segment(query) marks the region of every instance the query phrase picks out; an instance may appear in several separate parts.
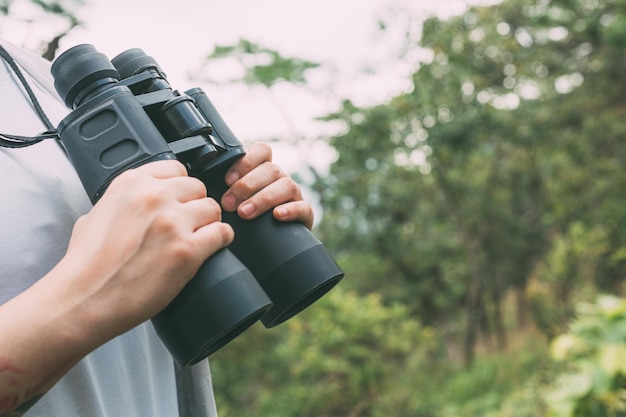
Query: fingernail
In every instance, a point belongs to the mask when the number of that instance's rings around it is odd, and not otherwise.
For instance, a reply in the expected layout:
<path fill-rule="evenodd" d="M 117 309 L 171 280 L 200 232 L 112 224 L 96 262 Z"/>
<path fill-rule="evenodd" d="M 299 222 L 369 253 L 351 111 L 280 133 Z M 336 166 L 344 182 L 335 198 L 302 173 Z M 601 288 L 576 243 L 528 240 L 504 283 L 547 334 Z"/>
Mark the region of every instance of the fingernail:
<path fill-rule="evenodd" d="M 231 194 L 227 194 L 229 195 L 225 195 L 222 199 L 222 204 L 224 208 L 225 209 L 230 211 L 235 209 L 237 202 L 235 196 Z"/>
<path fill-rule="evenodd" d="M 247 217 L 252 215 L 254 211 L 254 206 L 252 203 L 248 202 L 247 203 L 243 203 L 239 208 L 239 209 L 243 215 Z"/>
<path fill-rule="evenodd" d="M 287 215 L 288 214 L 286 209 L 284 208 L 276 208 L 276 214 L 280 220 L 286 217 Z"/>
<path fill-rule="evenodd" d="M 238 172 L 234 171 L 233 171 L 229 173 L 228 173 L 225 179 L 225 181 L 228 186 L 230 186 L 236 182 L 240 177 Z"/>

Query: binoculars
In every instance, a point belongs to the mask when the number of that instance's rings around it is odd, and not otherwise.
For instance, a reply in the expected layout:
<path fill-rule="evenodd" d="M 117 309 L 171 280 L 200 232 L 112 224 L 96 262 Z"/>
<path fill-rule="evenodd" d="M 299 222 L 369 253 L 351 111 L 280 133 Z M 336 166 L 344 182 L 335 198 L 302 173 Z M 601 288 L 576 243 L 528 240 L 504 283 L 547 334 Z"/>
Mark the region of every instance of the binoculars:
<path fill-rule="evenodd" d="M 183 93 L 173 89 L 156 61 L 139 49 L 129 49 L 110 60 L 91 45 L 76 45 L 62 54 L 53 62 L 51 70 L 57 92 L 71 111 L 60 123 L 57 129 L 62 143 L 91 201 L 96 203 L 113 179 L 125 170 L 158 160 L 176 159 L 184 164 L 189 174 L 201 180 L 206 186 L 208 195 L 219 201 L 227 188 L 224 178 L 229 167 L 246 153 L 243 146 L 226 124 L 202 89 L 194 88 Z M 319 299 L 343 278 L 343 272 L 320 241 L 300 222 L 277 222 L 269 212 L 254 220 L 243 220 L 235 213 L 223 212 L 223 220 L 231 225 L 235 232 L 235 241 L 206 260 L 192 279 L 169 305 L 152 319 L 157 334 L 180 366 L 189 366 L 211 355 L 259 320 L 268 328 L 274 327 L 295 315 Z"/>

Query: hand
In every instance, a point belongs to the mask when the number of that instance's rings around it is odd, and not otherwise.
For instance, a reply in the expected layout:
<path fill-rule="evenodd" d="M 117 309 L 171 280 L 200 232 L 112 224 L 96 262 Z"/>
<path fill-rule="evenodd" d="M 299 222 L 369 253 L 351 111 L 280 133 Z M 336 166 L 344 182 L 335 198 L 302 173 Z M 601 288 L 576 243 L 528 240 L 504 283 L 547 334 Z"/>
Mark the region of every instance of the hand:
<path fill-rule="evenodd" d="M 282 221 L 300 221 L 309 229 L 313 227 L 314 215 L 311 205 L 303 200 L 300 188 L 291 177 L 287 176 L 272 160 L 272 151 L 269 145 L 262 143 L 254 143 L 247 151 L 246 155 L 235 163 L 228 171 L 225 178 L 226 183 L 230 188 L 222 195 L 221 203 L 224 210 L 231 212 L 237 210 L 238 215 L 244 219 L 253 219 L 273 208 L 273 214 L 276 219 Z"/>
<path fill-rule="evenodd" d="M 21 403 L 26 410 L 29 403 L 45 392 L 81 358 L 100 345 L 152 317 L 169 303 L 195 273 L 202 262 L 216 251 L 230 244 L 234 236 L 232 227 L 220 221 L 221 210 L 217 202 L 206 197 L 206 188 L 198 179 L 187 177 L 184 167 L 178 161 L 158 161 L 123 173 L 113 181 L 102 198 L 89 213 L 79 219 L 74 228 L 66 255 L 52 270 L 24 292 L 0 306 L 0 415 L 22 415 L 16 408 Z"/>
<path fill-rule="evenodd" d="M 221 209 L 215 201 L 206 197 L 206 188 L 198 179 L 187 177 L 183 165 L 176 161 L 158 161 L 123 173 L 113 181 L 102 198 L 91 211 L 76 223 L 65 260 L 80 274 L 80 281 L 67 283 L 68 288 L 85 289 L 90 300 L 81 300 L 99 320 L 110 325 L 112 334 L 129 329 L 155 315 L 172 300 L 195 273 L 203 261 L 219 249 L 231 243 L 234 235 L 229 225 L 221 222 Z"/>

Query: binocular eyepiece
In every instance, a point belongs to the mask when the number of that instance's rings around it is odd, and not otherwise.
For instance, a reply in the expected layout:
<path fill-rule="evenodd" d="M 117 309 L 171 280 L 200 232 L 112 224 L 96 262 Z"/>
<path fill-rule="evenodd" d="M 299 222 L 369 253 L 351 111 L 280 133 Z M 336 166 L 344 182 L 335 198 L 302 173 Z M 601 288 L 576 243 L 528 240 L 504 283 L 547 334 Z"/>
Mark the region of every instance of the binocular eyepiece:
<path fill-rule="evenodd" d="M 183 163 L 191 176 L 197 177 L 206 185 L 208 195 L 219 201 L 227 188 L 224 177 L 229 167 L 246 153 L 243 146 L 224 121 L 202 89 L 194 88 L 183 93 L 174 90 L 156 61 L 139 49 L 130 49 L 110 60 L 90 45 L 78 45 L 61 54 L 52 65 L 55 88 L 67 106 L 73 110 L 58 126 L 59 136 L 92 202 L 97 202 L 113 179 L 125 170 L 156 160 L 175 159 Z M 296 222 L 277 222 L 269 212 L 252 221 L 243 220 L 235 213 L 223 212 L 223 219 L 235 230 L 235 240 L 228 248 L 220 250 L 204 262 L 196 274 L 176 298 L 152 320 L 158 335 L 181 366 L 189 366 L 212 354 L 259 320 L 268 328 L 274 327 L 295 315 L 319 299 L 342 279 L 344 274 L 323 245 L 304 225 Z"/>

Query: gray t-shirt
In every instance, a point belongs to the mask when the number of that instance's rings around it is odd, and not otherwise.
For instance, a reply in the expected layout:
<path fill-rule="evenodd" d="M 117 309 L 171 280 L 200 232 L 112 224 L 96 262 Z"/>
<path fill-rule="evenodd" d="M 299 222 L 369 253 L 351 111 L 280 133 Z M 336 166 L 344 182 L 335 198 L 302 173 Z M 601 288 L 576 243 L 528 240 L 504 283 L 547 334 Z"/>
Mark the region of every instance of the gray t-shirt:
<path fill-rule="evenodd" d="M 207 360 L 187 370 L 176 369 L 172 358 L 156 334 L 151 324 L 147 322 L 112 340 L 91 353 L 74 367 L 41 399 L 26 414 L 30 417 L 48 416 L 115 417 L 209 417 L 216 416 L 209 369 Z M 64 256 L 74 222 L 92 207 L 72 166 L 59 145 L 51 139 L 26 148 L 18 149 L 0 148 L 0 304 L 19 294 L 48 272 Z M 32 136 L 45 130 L 21 84 L 11 69 L 0 58 L 0 133 L 17 134 Z M 48 62 L 0 39 L 0 43 L 7 49 L 24 70 L 28 80 L 51 121 L 55 124 L 69 112 L 53 91 Z"/>

